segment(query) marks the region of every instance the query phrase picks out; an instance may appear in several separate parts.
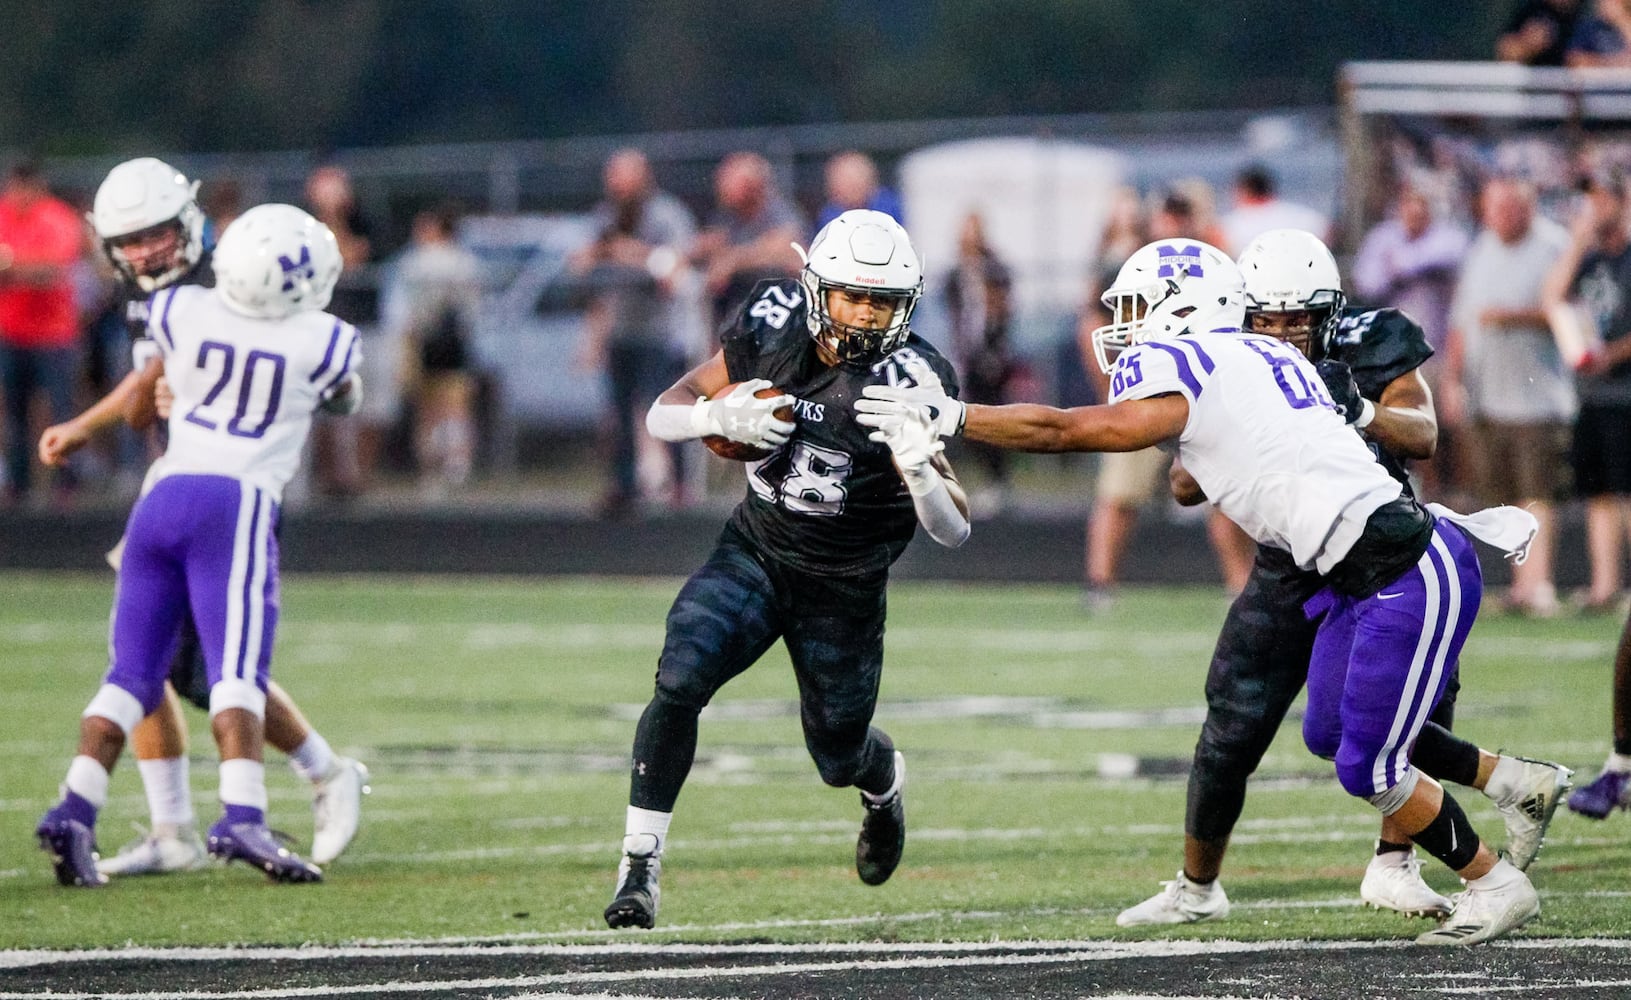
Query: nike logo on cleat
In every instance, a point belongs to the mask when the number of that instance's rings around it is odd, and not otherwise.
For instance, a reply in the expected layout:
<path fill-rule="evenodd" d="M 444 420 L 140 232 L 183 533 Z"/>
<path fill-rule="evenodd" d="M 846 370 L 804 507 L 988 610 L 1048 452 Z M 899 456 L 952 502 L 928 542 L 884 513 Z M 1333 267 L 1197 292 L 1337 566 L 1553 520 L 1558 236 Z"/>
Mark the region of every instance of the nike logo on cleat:
<path fill-rule="evenodd" d="M 1392 599 L 1404 596 L 1403 592 L 1389 594 L 1381 593 L 1376 595 L 1379 600 L 1385 600 Z"/>

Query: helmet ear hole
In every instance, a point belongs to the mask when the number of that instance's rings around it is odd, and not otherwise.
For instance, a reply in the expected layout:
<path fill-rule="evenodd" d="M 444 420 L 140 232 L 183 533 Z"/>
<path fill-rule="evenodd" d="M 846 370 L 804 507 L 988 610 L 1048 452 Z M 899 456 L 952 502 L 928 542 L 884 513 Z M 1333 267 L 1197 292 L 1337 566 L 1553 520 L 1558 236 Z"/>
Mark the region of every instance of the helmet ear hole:
<path fill-rule="evenodd" d="M 1095 357 L 1107 373 L 1122 350 L 1139 343 L 1201 332 L 1239 332 L 1244 324 L 1243 284 L 1239 270 L 1231 259 L 1215 247 L 1198 240 L 1175 238 L 1149 243 L 1130 256 L 1101 300 L 1111 308 L 1112 322 L 1093 331 Z"/>

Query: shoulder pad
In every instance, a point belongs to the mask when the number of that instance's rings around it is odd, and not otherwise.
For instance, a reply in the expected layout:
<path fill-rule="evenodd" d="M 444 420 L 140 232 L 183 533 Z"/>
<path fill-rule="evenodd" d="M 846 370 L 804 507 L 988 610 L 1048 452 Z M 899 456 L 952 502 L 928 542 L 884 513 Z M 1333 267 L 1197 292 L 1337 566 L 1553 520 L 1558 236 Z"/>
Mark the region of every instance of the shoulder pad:
<path fill-rule="evenodd" d="M 720 339 L 730 377 L 735 381 L 759 376 L 764 368 L 764 360 L 794 351 L 804 351 L 810 343 L 804 287 L 796 279 L 762 280 L 753 289 L 721 332 Z"/>
<path fill-rule="evenodd" d="M 1421 326 L 1407 314 L 1397 309 L 1346 310 L 1331 344 L 1330 356 L 1350 364 L 1363 395 L 1374 400 L 1392 380 L 1419 367 L 1434 353 Z"/>
<path fill-rule="evenodd" d="M 1212 370 L 1212 362 L 1201 346 L 1184 338 L 1168 341 L 1152 341 L 1137 345 L 1120 353 L 1110 374 L 1110 402 L 1177 392 L 1193 399 L 1200 395 L 1203 377 Z"/>

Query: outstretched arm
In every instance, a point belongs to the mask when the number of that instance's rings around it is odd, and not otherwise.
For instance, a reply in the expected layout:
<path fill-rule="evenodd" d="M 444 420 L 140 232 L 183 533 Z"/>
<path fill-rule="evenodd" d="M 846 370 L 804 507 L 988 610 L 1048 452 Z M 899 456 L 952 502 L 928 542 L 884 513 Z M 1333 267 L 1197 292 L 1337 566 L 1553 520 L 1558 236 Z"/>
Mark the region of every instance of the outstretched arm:
<path fill-rule="evenodd" d="M 1012 404 L 1000 406 L 967 405 L 962 432 L 966 438 L 1010 449 L 1034 452 L 1117 452 L 1136 451 L 1180 436 L 1188 422 L 1189 406 L 1186 397 L 1176 393 L 1123 401 L 1113 404 L 1063 409 L 1032 404 Z"/>
<path fill-rule="evenodd" d="M 1136 451 L 1179 436 L 1187 425 L 1190 408 L 1186 397 L 1175 392 L 1103 405 L 1064 409 L 1032 404 L 987 405 L 965 404 L 947 395 L 939 379 L 925 364 L 906 364 L 915 385 L 868 385 L 855 405 L 861 424 L 888 430 L 915 411 L 920 411 L 941 438 L 957 435 L 1009 449 L 1036 452 L 1085 452 Z"/>

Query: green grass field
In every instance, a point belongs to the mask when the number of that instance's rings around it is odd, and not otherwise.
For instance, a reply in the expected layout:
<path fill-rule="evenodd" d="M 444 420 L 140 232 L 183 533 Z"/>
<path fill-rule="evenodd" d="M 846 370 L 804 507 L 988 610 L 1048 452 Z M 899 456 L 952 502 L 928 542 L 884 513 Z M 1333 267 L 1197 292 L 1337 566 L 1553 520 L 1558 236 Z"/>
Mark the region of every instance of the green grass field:
<path fill-rule="evenodd" d="M 361 835 L 320 886 L 272 886 L 244 866 L 117 883 L 102 893 L 59 889 L 31 834 L 72 756 L 77 719 L 103 671 L 110 578 L 4 574 L 0 625 L 7 709 L 0 744 L 0 948 L 518 938 L 564 941 L 605 939 L 600 912 L 609 897 L 622 827 L 630 736 L 650 689 L 665 611 L 679 580 L 287 578 L 274 672 L 338 749 L 361 757 L 374 772 Z M 910 834 L 903 868 L 884 888 L 863 887 L 852 870 L 857 795 L 822 786 L 802 746 L 791 673 L 779 649 L 724 691 L 704 719 L 697 767 L 681 799 L 665 864 L 663 908 L 653 940 L 968 940 L 1153 936 L 1115 928 L 1114 913 L 1151 893 L 1178 868 L 1185 788 L 1180 772 L 1199 729 L 1203 672 L 1225 605 L 1216 590 L 1134 589 L 1107 618 L 1085 616 L 1071 587 L 895 585 L 880 721 L 908 756 Z M 1373 811 L 1343 794 L 1326 764 L 1307 755 L 1292 719 L 1259 772 L 1223 880 L 1237 909 L 1230 920 L 1153 935 L 1245 938 L 1404 938 L 1427 925 L 1359 908 L 1356 889 L 1377 828 Z M 1607 748 L 1609 662 L 1621 622 L 1613 617 L 1539 622 L 1489 616 L 1477 626 L 1464 659 L 1458 731 L 1486 745 L 1562 760 L 1590 779 Z M 1533 873 L 1545 911 L 1524 935 L 1631 936 L 1631 828 L 1623 814 L 1595 824 L 1561 810 Z M 126 758 L 99 826 L 103 850 L 117 849 L 147 816 L 135 769 Z M 273 824 L 309 844 L 307 788 L 269 752 Z M 216 816 L 214 752 L 203 715 L 190 710 L 196 799 L 205 824 Z M 1487 799 L 1458 792 L 1476 826 L 1498 843 L 1501 827 Z M 1443 892 L 1458 887 L 1430 858 L 1425 874 Z"/>

